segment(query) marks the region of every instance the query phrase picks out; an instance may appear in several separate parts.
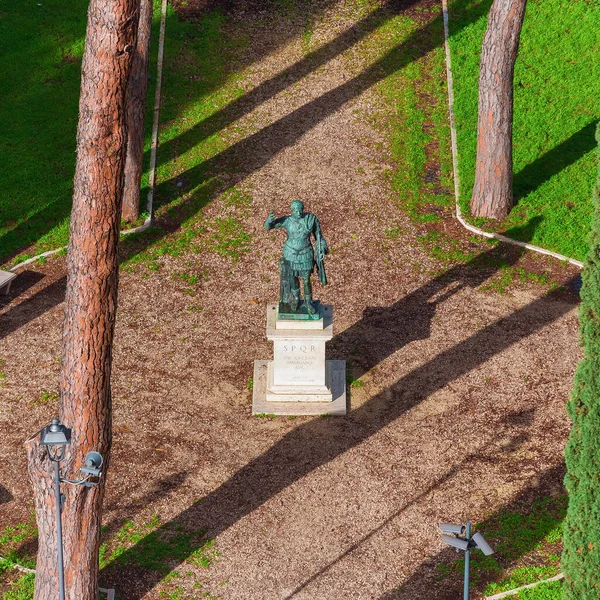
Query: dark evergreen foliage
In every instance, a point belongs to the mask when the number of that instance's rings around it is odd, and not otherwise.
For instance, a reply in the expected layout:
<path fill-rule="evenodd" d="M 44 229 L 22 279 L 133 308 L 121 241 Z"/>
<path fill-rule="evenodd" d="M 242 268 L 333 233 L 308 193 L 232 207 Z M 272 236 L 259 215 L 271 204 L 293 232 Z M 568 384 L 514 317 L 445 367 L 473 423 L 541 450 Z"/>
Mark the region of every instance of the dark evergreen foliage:
<path fill-rule="evenodd" d="M 580 337 L 585 355 L 578 367 L 575 377 L 573 390 L 567 407 L 573 426 L 565 452 L 567 471 L 565 483 L 569 496 L 569 502 L 564 531 L 564 546 L 562 564 L 565 577 L 563 600 L 600 600 L 600 178 L 594 194 L 595 209 L 589 250 L 583 273 L 580 314 Z M 596 131 L 596 139 L 600 145 L 600 123 Z"/>

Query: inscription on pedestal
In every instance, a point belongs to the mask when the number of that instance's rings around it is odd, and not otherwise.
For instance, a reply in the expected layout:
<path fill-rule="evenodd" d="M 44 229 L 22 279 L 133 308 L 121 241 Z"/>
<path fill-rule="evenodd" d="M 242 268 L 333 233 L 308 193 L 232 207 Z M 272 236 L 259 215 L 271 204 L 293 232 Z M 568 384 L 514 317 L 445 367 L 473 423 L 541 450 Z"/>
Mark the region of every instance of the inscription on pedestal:
<path fill-rule="evenodd" d="M 274 385 L 296 385 L 300 384 L 311 385 L 325 385 L 325 342 L 310 340 L 306 342 L 295 340 L 275 340 L 274 345 Z"/>

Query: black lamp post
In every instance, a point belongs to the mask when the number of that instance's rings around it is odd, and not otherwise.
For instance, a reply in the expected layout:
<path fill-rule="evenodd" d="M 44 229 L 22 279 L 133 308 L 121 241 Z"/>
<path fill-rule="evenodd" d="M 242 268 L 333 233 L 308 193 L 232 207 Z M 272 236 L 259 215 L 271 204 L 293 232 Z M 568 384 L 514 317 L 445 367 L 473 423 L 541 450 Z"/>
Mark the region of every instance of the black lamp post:
<path fill-rule="evenodd" d="M 57 555 L 59 593 L 59 600 L 65 600 L 64 572 L 62 526 L 62 504 L 65 498 L 61 495 L 60 486 L 62 482 L 74 485 L 82 485 L 88 487 L 98 485 L 99 481 L 93 482 L 88 481 L 90 477 L 101 478 L 100 468 L 103 462 L 102 456 L 97 452 L 89 452 L 86 457 L 86 466 L 79 469 L 84 475 L 83 479 L 74 481 L 60 477 L 60 462 L 64 459 L 66 452 L 66 446 L 71 443 L 71 430 L 62 424 L 58 418 L 53 418 L 50 424 L 42 429 L 40 436 L 40 444 L 47 447 L 49 459 L 54 463 L 54 476 L 56 507 Z"/>
<path fill-rule="evenodd" d="M 49 459 L 54 462 L 54 475 L 56 506 L 56 520 L 57 542 L 58 568 L 59 600 L 64 600 L 65 596 L 62 533 L 62 520 L 61 516 L 62 498 L 60 490 L 60 480 L 59 463 L 64 459 L 66 451 L 66 446 L 70 444 L 71 436 L 71 430 L 61 424 L 58 418 L 53 418 L 50 425 L 44 428 L 41 433 L 41 445 L 47 446 Z"/>

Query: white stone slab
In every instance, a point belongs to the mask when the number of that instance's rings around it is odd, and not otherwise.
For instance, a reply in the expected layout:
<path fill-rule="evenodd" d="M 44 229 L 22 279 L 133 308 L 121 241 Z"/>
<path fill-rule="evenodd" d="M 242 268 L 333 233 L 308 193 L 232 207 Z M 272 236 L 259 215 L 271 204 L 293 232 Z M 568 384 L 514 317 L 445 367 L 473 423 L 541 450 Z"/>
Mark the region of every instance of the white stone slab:
<path fill-rule="evenodd" d="M 269 361 L 268 366 L 266 397 L 267 401 L 289 401 L 293 402 L 302 401 L 331 402 L 333 399 L 331 388 L 331 368 L 330 361 L 325 362 L 326 374 L 326 378 L 323 385 L 291 384 L 293 385 L 276 385 L 274 381 L 274 376 L 275 370 L 274 361 Z"/>
<path fill-rule="evenodd" d="M 297 415 L 345 415 L 347 411 L 346 388 L 346 372 L 345 361 L 335 360 L 329 361 L 331 376 L 332 401 L 327 402 L 303 401 L 292 402 L 288 401 L 267 401 L 266 397 L 269 360 L 256 360 L 254 363 L 253 396 L 252 414 Z"/>
<path fill-rule="evenodd" d="M 309 336 L 315 339 L 329 340 L 333 338 L 333 307 L 330 305 L 323 305 L 323 315 L 322 328 L 318 329 L 306 325 L 310 321 L 288 321 L 283 323 L 295 323 L 288 328 L 283 328 L 277 324 L 277 311 L 278 307 L 275 303 L 267 306 L 267 339 L 271 340 L 282 339 L 304 339 Z M 306 324 L 298 327 L 297 323 Z M 321 323 L 321 321 L 315 321 L 312 323 Z"/>

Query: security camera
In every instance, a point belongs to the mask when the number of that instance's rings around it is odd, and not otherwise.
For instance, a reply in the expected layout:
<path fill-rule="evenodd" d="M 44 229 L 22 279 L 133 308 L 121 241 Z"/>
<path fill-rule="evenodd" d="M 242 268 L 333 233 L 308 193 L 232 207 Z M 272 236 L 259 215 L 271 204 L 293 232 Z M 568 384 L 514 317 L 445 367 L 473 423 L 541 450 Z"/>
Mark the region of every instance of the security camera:
<path fill-rule="evenodd" d="M 86 466 L 80 468 L 82 473 L 89 475 L 93 477 L 101 477 L 101 472 L 100 468 L 103 463 L 103 459 L 100 453 L 93 451 L 86 454 Z"/>
<path fill-rule="evenodd" d="M 490 545 L 486 541 L 481 533 L 475 533 L 472 537 L 472 541 L 474 542 L 475 546 L 479 548 L 483 553 L 484 555 L 488 556 L 494 553 L 494 551 Z"/>
<path fill-rule="evenodd" d="M 442 532 L 446 533 L 450 533 L 458 535 L 462 534 L 465 530 L 465 525 L 458 525 L 447 523 L 440 523 L 439 527 Z"/>
<path fill-rule="evenodd" d="M 469 546 L 469 542 L 464 539 L 455 537 L 447 534 L 443 534 L 442 537 L 443 542 L 446 544 L 456 548 L 457 550 L 461 550 L 466 551 Z"/>

